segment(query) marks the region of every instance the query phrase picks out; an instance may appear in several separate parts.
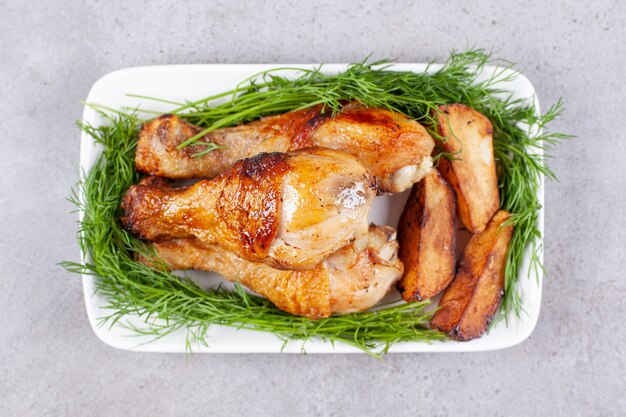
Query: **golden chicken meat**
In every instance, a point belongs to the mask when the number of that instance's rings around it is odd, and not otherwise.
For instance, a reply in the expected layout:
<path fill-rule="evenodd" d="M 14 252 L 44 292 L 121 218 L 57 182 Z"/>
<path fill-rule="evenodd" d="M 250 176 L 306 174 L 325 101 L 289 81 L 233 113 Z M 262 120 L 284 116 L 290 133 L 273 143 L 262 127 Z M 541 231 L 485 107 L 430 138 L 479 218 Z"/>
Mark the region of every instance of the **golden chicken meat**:
<path fill-rule="evenodd" d="M 192 269 L 217 272 L 223 275 L 227 280 L 239 283 L 267 298 L 282 310 L 292 314 L 317 319 L 327 317 L 333 314 L 342 314 L 365 310 L 372 307 L 380 301 L 400 278 L 403 271 L 403 266 L 397 255 L 398 247 L 393 228 L 386 226 L 370 226 L 365 250 L 359 250 L 352 244 L 344 247 L 332 254 L 313 269 L 304 271 L 284 270 L 277 270 L 263 263 L 247 261 L 218 246 L 205 246 L 196 239 L 177 239 L 154 243 L 154 247 L 159 258 L 169 270 L 183 270 Z M 142 262 L 150 264 L 148 260 L 143 257 Z"/>
<path fill-rule="evenodd" d="M 310 269 L 344 246 L 354 243 L 357 252 L 367 247 L 368 231 L 368 213 L 376 192 L 375 181 L 367 169 L 352 155 L 344 152 L 320 148 L 315 148 L 288 153 L 265 153 L 237 162 L 233 167 L 212 180 L 202 180 L 188 187 L 174 188 L 161 178 L 149 177 L 129 189 L 122 200 L 123 216 L 121 220 L 125 228 L 138 237 L 151 241 L 194 238 L 206 245 L 217 245 L 239 257 L 250 261 L 263 262 L 280 269 Z"/>
<path fill-rule="evenodd" d="M 199 143 L 178 149 L 180 145 L 200 133 L 202 129 L 187 122 L 175 115 L 163 115 L 145 123 L 140 131 L 135 161 L 138 172 L 175 179 L 212 178 L 230 168 L 236 161 L 265 152 L 286 152 L 316 146 L 342 150 L 356 156 L 363 165 L 372 172 L 381 191 L 395 193 L 405 191 L 431 171 L 432 163 L 431 155 L 435 144 L 433 139 L 422 125 L 404 115 L 384 109 L 373 108 L 354 102 L 347 104 L 336 116 L 320 105 L 306 109 L 263 118 L 257 121 L 238 126 L 218 129 L 201 138 Z M 206 149 L 208 141 L 221 147 L 201 156 L 192 156 Z"/>

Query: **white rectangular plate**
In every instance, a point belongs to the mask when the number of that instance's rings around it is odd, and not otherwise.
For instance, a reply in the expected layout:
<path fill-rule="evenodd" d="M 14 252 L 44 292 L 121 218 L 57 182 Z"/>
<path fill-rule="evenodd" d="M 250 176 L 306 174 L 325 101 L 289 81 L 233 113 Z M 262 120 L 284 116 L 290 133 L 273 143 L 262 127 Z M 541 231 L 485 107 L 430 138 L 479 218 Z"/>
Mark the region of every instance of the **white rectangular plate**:
<path fill-rule="evenodd" d="M 265 70 L 278 67 L 312 68 L 318 65 L 177 65 L 129 68 L 108 74 L 95 83 L 86 99 L 87 103 L 99 104 L 113 109 L 132 108 L 146 108 L 166 112 L 172 109 L 172 105 L 128 97 L 129 93 L 166 99 L 177 102 L 192 101 L 231 89 L 244 79 Z M 528 248 L 520 274 L 520 291 L 525 312 L 520 318 L 511 317 L 507 323 L 501 321 L 481 338 L 468 342 L 449 341 L 428 343 L 411 342 L 397 343 L 391 347 L 390 352 L 461 352 L 494 350 L 513 346 L 525 340 L 532 332 L 538 319 L 540 309 L 542 277 L 540 270 L 529 274 L 530 250 Z M 95 277 L 83 275 L 84 293 L 89 320 L 96 334 L 103 342 L 114 347 L 127 350 L 161 352 L 185 352 L 186 331 L 181 330 L 154 341 L 150 337 L 136 335 L 122 326 L 98 326 L 98 319 L 111 313 L 106 307 L 108 302 L 103 296 L 95 291 Z M 231 328 L 222 326 L 211 326 L 206 341 L 208 346 L 199 345 L 192 348 L 197 352 L 301 352 L 302 341 L 292 341 L 283 346 L 283 341 L 272 334 Z M 408 194 L 389 197 L 377 197 L 371 211 L 370 220 L 375 223 L 396 226 Z M 500 88 L 509 90 L 513 97 L 527 100 L 539 107 L 533 85 L 519 73 L 514 80 L 499 84 Z M 89 171 L 101 150 L 87 134 L 82 133 L 80 164 L 83 172 Z M 312 340 L 305 344 L 306 353 L 351 353 L 360 351 L 354 347 L 338 343 L 334 345 L 320 340 Z M 95 111 L 86 105 L 82 122 L 97 126 L 107 122 Z M 210 285 L 221 280 L 216 274 L 193 273 L 202 285 Z M 427 64 L 396 64 L 393 69 L 408 71 L 422 72 L 427 69 Z M 323 67 L 323 71 L 330 74 L 344 71 L 346 64 L 330 64 Z M 487 66 L 479 77 L 487 78 L 500 68 Z M 127 316 L 122 320 L 141 326 L 142 320 L 133 316 Z M 539 215 L 539 228 L 543 234 L 543 208 Z M 544 201 L 542 177 L 539 198 L 542 205 Z M 436 71 L 441 66 L 431 65 L 428 71 Z M 296 75 L 296 70 L 284 74 Z"/>

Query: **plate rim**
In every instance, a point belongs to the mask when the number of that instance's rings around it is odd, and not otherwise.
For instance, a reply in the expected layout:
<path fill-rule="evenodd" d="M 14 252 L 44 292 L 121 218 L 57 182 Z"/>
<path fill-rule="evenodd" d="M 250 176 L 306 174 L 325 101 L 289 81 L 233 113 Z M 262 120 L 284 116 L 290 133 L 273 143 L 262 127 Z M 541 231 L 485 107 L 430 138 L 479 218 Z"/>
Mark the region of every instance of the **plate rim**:
<path fill-rule="evenodd" d="M 537 325 L 541 309 L 543 278 L 543 271 L 539 269 L 533 275 L 519 278 L 536 284 L 536 294 L 534 314 L 527 314 L 521 319 L 524 325 L 524 330 L 504 342 L 479 347 L 473 346 L 471 342 L 446 341 L 442 342 L 399 342 L 391 346 L 389 353 L 454 352 L 478 352 L 505 349 L 518 345 L 530 337 Z M 165 72 L 227 70 L 258 69 L 258 72 L 274 68 L 316 68 L 322 64 L 240 64 L 185 64 L 138 66 L 115 70 L 100 77 L 92 86 L 85 102 L 94 103 L 93 97 L 98 95 L 99 91 L 116 82 L 116 77 L 125 77 L 138 72 Z M 114 336 L 115 327 L 98 325 L 97 306 L 94 300 L 96 289 L 96 277 L 82 273 L 83 290 L 87 315 L 91 328 L 99 339 L 107 345 L 118 349 L 145 352 L 161 352 L 186 353 L 184 340 L 177 350 L 159 344 L 159 339 L 148 343 L 128 343 L 129 339 Z M 201 346 L 193 352 L 210 353 L 299 353 L 302 349 L 289 346 L 284 350 L 276 349 L 276 343 L 266 345 L 256 345 L 252 348 L 227 349 Z M 92 164 L 99 151 L 94 152 L 95 142 L 85 132 L 81 132 L 80 153 L 81 181 Z M 329 342 L 312 341 L 306 345 L 306 353 L 365 353 L 349 345 L 338 343 L 334 346 Z M 545 175 L 539 177 L 540 183 L 538 198 L 541 205 L 538 215 L 538 226 L 543 238 L 545 231 L 544 223 L 545 205 Z M 412 63 L 397 63 L 392 65 L 392 69 L 415 71 L 419 72 L 427 68 L 434 70 L 441 68 L 442 64 Z M 527 98 L 533 100 L 539 113 L 539 101 L 533 85 L 522 73 L 509 69 L 525 86 L 530 93 Z M 323 72 L 332 73 L 346 68 L 350 64 L 330 63 L 323 65 Z M 93 122 L 95 110 L 85 104 L 81 121 L 86 122 Z M 482 71 L 492 71 L 505 69 L 497 66 L 485 66 Z M 542 244 L 537 254 L 542 263 L 545 257 Z M 303 342 L 295 340 L 290 345 L 299 345 Z M 85 264 L 85 254 L 81 254 L 81 263 Z M 275 335 L 271 335 L 279 344 L 283 343 Z M 543 147 L 535 150 L 543 156 Z M 79 211 L 79 220 L 83 221 L 83 213 Z M 489 339 L 489 333 L 482 337 Z M 214 324 L 212 327 L 225 327 Z M 521 267 L 520 274 L 525 271 Z M 132 93 L 126 91 L 121 94 Z"/>

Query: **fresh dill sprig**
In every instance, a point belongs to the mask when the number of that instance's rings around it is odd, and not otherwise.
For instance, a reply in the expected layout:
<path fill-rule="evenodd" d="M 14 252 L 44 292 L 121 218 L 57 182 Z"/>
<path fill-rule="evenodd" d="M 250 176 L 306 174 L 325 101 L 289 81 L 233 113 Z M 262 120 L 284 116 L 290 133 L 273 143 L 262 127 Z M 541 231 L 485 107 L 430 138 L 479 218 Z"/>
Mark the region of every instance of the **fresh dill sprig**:
<path fill-rule="evenodd" d="M 211 152 L 215 145 L 201 140 L 206 133 L 219 128 L 251 121 L 265 116 L 322 104 L 325 111 L 338 112 L 346 102 L 355 100 L 370 106 L 399 111 L 429 126 L 434 126 L 433 114 L 440 104 L 463 103 L 486 115 L 494 125 L 494 145 L 502 208 L 513 213 L 514 233 L 510 246 L 505 274 L 505 291 L 500 318 L 522 313 L 523 307 L 518 288 L 521 267 L 526 248 L 531 248 L 531 271 L 542 268 L 538 254 L 543 240 L 538 225 L 540 177 L 555 179 L 542 154 L 570 135 L 544 132 L 545 126 L 563 111 L 560 100 L 541 116 L 533 105 L 520 100 L 497 98 L 507 94 L 499 85 L 512 79 L 512 73 L 502 69 L 483 82 L 476 79 L 490 59 L 490 54 L 480 49 L 461 53 L 453 53 L 442 68 L 434 72 L 395 71 L 388 60 L 352 64 L 344 72 L 334 75 L 323 74 L 322 67 L 301 71 L 296 78 L 281 74 L 284 69 L 266 71 L 243 81 L 234 89 L 193 102 L 181 103 L 164 101 L 177 107 L 170 111 L 205 129 L 179 146 L 203 143 L 207 147 L 200 154 Z M 186 328 L 190 337 L 202 343 L 211 324 L 219 324 L 272 332 L 285 339 L 307 340 L 314 337 L 347 343 L 371 353 L 384 352 L 395 342 L 441 340 L 444 335 L 427 329 L 426 303 L 401 304 L 379 310 L 313 321 L 281 312 L 264 299 L 248 295 L 242 291 L 228 292 L 221 290 L 203 291 L 190 281 L 165 272 L 154 270 L 133 260 L 132 253 L 146 251 L 145 245 L 135 239 L 119 226 L 119 202 L 126 189 L 138 180 L 133 161 L 138 118 L 116 111 L 110 125 L 96 128 L 83 125 L 79 126 L 104 146 L 104 153 L 71 198 L 85 214 L 79 231 L 82 251 L 92 256 L 89 264 L 64 263 L 69 270 L 98 276 L 97 287 L 108 299 L 113 313 L 102 321 L 114 324 L 126 314 L 136 314 L 146 318 L 146 327 L 134 330 L 159 337 L 180 328 Z M 159 101 L 163 100 L 143 96 L 140 98 Z M 143 109 L 146 114 L 159 114 Z"/>

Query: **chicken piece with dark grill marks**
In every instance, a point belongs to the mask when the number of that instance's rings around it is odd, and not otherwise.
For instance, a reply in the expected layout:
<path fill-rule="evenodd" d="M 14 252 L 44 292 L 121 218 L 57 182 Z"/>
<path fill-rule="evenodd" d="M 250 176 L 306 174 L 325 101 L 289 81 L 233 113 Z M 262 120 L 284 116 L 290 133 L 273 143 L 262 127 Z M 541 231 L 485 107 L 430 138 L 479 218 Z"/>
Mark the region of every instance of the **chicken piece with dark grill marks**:
<path fill-rule="evenodd" d="M 286 152 L 314 146 L 343 150 L 357 157 L 361 163 L 373 173 L 381 192 L 401 192 L 420 180 L 429 172 L 432 166 L 431 154 L 434 148 L 434 141 L 424 127 L 417 122 L 399 113 L 383 109 L 367 107 L 359 103 L 350 103 L 334 116 L 320 105 L 306 109 L 263 118 L 257 121 L 238 126 L 218 129 L 201 138 L 201 142 L 211 142 L 222 147 L 199 157 L 192 156 L 206 149 L 204 145 L 198 144 L 177 149 L 179 145 L 200 133 L 201 129 L 186 122 L 178 116 L 164 115 L 145 123 L 140 132 L 136 155 L 136 167 L 139 172 L 175 179 L 212 178 L 230 168 L 236 161 L 265 152 Z"/>
<path fill-rule="evenodd" d="M 332 253 L 353 242 L 360 251 L 366 246 L 368 226 L 367 219 L 370 206 L 376 194 L 374 180 L 370 173 L 349 153 L 327 149 L 316 148 L 287 153 L 261 154 L 237 163 L 230 169 L 212 180 L 204 180 L 184 188 L 171 188 L 164 179 L 149 177 L 128 190 L 122 201 L 124 227 L 140 238 L 153 241 L 180 238 L 196 238 L 205 245 L 216 245 L 246 260 L 264 262 L 281 269 L 311 269 Z"/>

